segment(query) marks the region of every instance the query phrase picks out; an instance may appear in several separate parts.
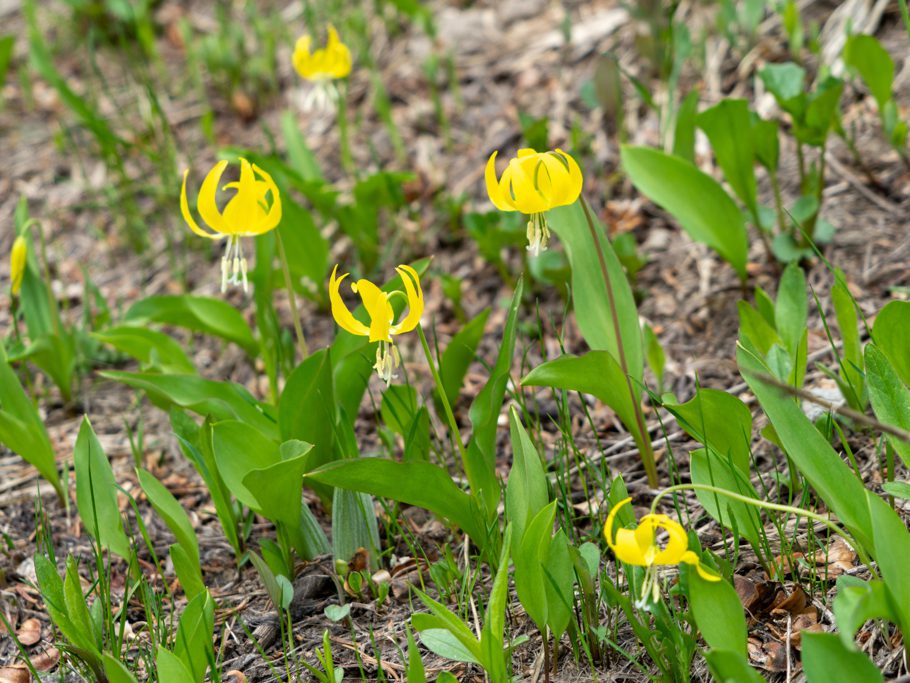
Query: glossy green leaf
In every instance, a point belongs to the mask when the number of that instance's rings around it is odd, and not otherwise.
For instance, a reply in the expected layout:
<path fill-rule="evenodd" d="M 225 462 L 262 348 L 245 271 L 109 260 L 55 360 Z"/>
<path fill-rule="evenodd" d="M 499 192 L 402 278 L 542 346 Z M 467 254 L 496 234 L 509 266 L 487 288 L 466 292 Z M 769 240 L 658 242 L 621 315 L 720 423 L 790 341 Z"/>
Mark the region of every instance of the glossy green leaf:
<path fill-rule="evenodd" d="M 373 498 L 368 494 L 337 487 L 334 491 L 332 509 L 332 539 L 333 553 L 335 561 L 349 562 L 361 547 L 368 552 L 369 566 L 373 569 L 379 569 L 381 548 Z"/>
<path fill-rule="evenodd" d="M 756 160 L 770 172 L 776 173 L 779 161 L 779 125 L 776 121 L 761 119 L 758 115 L 753 113 L 751 119 L 752 125 L 751 134 Z"/>
<path fill-rule="evenodd" d="M 842 383 L 848 389 L 844 393 L 851 407 L 857 410 L 864 410 L 866 406 L 865 378 L 863 372 L 863 352 L 860 340 L 855 303 L 842 277 L 839 274 L 831 290 L 831 297 L 843 346 L 839 372 Z"/>
<path fill-rule="evenodd" d="M 546 475 L 538 452 L 521 422 L 517 412 L 514 407 L 510 411 L 510 429 L 513 459 L 506 488 L 505 501 L 506 518 L 512 523 L 514 552 L 518 552 L 529 522 L 549 501 Z"/>
<path fill-rule="evenodd" d="M 832 681 L 861 681 L 865 683 L 883 682 L 882 674 L 871 660 L 863 652 L 845 647 L 838 635 L 831 633 L 815 633 L 807 631 L 802 634 L 802 659 L 803 667 L 808 683 L 828 683 Z"/>
<path fill-rule="evenodd" d="M 380 458 L 360 458 L 335 461 L 307 474 L 306 479 L 394 500 L 421 507 L 449 520 L 460 527 L 476 542 L 483 542 L 486 538 L 486 529 L 475 502 L 455 485 L 447 471 L 435 465 L 419 462 L 402 463 Z"/>
<path fill-rule="evenodd" d="M 874 619 L 886 619 L 896 624 L 900 620 L 895 614 L 891 604 L 891 599 L 886 584 L 880 580 L 866 581 L 853 576 L 843 575 L 837 579 L 837 589 L 833 603 L 833 611 L 840 636 L 846 648 L 855 649 L 854 637 L 865 622 Z"/>
<path fill-rule="evenodd" d="M 883 422 L 910 432 L 910 392 L 880 349 L 874 344 L 870 343 L 866 345 L 864 355 L 869 397 L 876 417 Z M 906 465 L 910 467 L 910 444 L 891 434 L 885 434 L 887 439 Z"/>
<path fill-rule="evenodd" d="M 711 649 L 732 652 L 747 658 L 747 632 L 746 621 L 742 604 L 733 586 L 725 580 L 711 581 L 702 578 L 697 571 L 689 570 L 687 574 L 688 596 L 695 622 L 705 641 Z"/>
<path fill-rule="evenodd" d="M 125 534 L 117 500 L 117 486 L 111 465 L 87 418 L 83 417 L 74 450 L 74 465 L 78 512 L 88 533 L 103 547 L 129 561 L 131 552 L 129 540 Z"/>
<path fill-rule="evenodd" d="M 466 372 L 473 361 L 479 344 L 483 334 L 485 325 L 490 313 L 491 308 L 487 308 L 466 324 L 451 340 L 442 354 L 439 361 L 439 372 L 445 394 L 451 406 L 456 406 Z"/>
<path fill-rule="evenodd" d="M 906 342 L 906 332 L 910 327 L 910 301 L 891 301 L 883 307 L 876 317 L 872 331 L 872 336 L 878 348 L 883 352 L 906 385 L 910 385 L 910 346 Z"/>
<path fill-rule="evenodd" d="M 745 280 L 748 243 L 743 217 L 736 204 L 716 181 L 688 162 L 655 149 L 641 147 L 623 146 L 621 154 L 623 168 L 637 189 L 672 215 L 695 241 L 704 243 L 716 250 L 737 272 Z"/>
<path fill-rule="evenodd" d="M 757 212 L 757 187 L 753 165 L 755 156 L 752 137 L 752 123 L 750 117 L 748 101 L 740 99 L 724 99 L 716 105 L 700 113 L 696 120 L 697 125 L 704 131 L 709 140 L 717 162 L 724 174 L 725 179 L 738 197 L 754 216 Z"/>
<path fill-rule="evenodd" d="M 795 358 L 799 349 L 800 342 L 807 327 L 808 311 L 808 302 L 805 277 L 801 267 L 797 263 L 793 262 L 786 267 L 780 281 L 775 307 L 775 324 L 777 332 L 791 358 Z"/>
<path fill-rule="evenodd" d="M 406 385 L 393 385 L 388 387 L 383 394 L 380 409 L 380 413 L 386 426 L 394 432 L 402 436 L 406 435 L 418 409 L 417 393 L 413 386 Z"/>
<path fill-rule="evenodd" d="M 137 683 L 135 676 L 128 670 L 124 664 L 109 654 L 103 653 L 102 658 L 104 671 L 107 677 L 109 683 Z"/>
<path fill-rule="evenodd" d="M 214 626 L 214 602 L 206 590 L 189 602 L 180 617 L 174 648 L 174 653 L 183 663 L 192 676 L 194 683 L 203 683 L 210 661 L 215 662 L 213 646 Z"/>
<path fill-rule="evenodd" d="M 144 298 L 132 305 L 125 315 L 124 322 L 134 326 L 150 323 L 167 324 L 218 337 L 237 344 L 250 355 L 255 357 L 258 352 L 258 346 L 249 327 L 241 314 L 230 304 L 220 299 L 187 295 L 162 295 Z"/>
<path fill-rule="evenodd" d="M 93 333 L 92 337 L 138 360 L 144 368 L 154 368 L 166 373 L 189 374 L 195 373 L 196 369 L 178 342 L 167 334 L 146 327 L 123 325 L 107 328 L 100 332 Z"/>
<path fill-rule="evenodd" d="M 683 404 L 664 403 L 664 407 L 676 418 L 679 425 L 688 435 L 722 456 L 728 456 L 743 475 L 750 476 L 750 455 L 752 428 L 752 415 L 748 407 L 736 396 L 720 390 L 705 388 L 699 388 L 691 400 Z"/>
<path fill-rule="evenodd" d="M 718 683 L 764 683 L 765 678 L 750 666 L 748 657 L 736 652 L 713 649 L 704 655 L 712 675 Z"/>
<path fill-rule="evenodd" d="M 866 34 L 858 34 L 848 37 L 844 50 L 844 63 L 858 73 L 875 99 L 880 111 L 884 109 L 885 105 L 892 97 L 892 87 L 895 71 L 894 61 L 874 36 Z"/>
<path fill-rule="evenodd" d="M 770 63 L 764 66 L 759 72 L 759 76 L 768 90 L 772 94 L 783 109 L 792 114 L 798 110 L 796 102 L 804 95 L 805 70 L 797 64 L 790 62 L 780 64 Z"/>
<path fill-rule="evenodd" d="M 910 531 L 903 520 L 892 507 L 879 497 L 869 493 L 868 500 L 874 539 L 874 555 L 891 600 L 892 607 L 897 618 L 897 624 L 904 633 L 910 632 L 910 574 L 907 570 L 907 559 L 910 555 Z"/>
<path fill-rule="evenodd" d="M 157 652 L 155 663 L 159 680 L 165 680 L 171 683 L 197 683 L 191 672 L 180 658 L 173 653 L 159 646 Z"/>

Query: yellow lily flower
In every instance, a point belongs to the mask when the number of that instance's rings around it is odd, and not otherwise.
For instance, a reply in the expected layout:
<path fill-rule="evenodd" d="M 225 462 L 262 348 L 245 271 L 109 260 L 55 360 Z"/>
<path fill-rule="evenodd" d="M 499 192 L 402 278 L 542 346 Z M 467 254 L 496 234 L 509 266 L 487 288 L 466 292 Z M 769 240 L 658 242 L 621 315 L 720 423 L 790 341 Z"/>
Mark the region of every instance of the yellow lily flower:
<path fill-rule="evenodd" d="M 613 537 L 613 525 L 619 509 L 631 502 L 631 498 L 626 498 L 613 507 L 608 516 L 604 530 L 604 536 L 607 544 L 621 562 L 632 565 L 646 567 L 646 571 L 641 600 L 636 604 L 640 607 L 650 602 L 655 603 L 659 598 L 659 588 L 657 567 L 684 563 L 694 566 L 700 576 L 707 581 L 719 581 L 720 577 L 706 570 L 701 566 L 699 558 L 694 552 L 688 549 L 688 539 L 685 529 L 677 522 L 664 514 L 649 514 L 644 516 L 635 530 L 619 529 Z M 656 532 L 660 528 L 668 534 L 667 544 L 662 549 L 656 542 Z"/>
<path fill-rule="evenodd" d="M 511 159 L 501 178 L 497 179 L 495 167 L 496 151 L 490 156 L 485 169 L 485 181 L 490 201 L 501 211 L 519 211 L 529 216 L 527 235 L 529 243 L 528 250 L 534 257 L 547 248 L 550 233 L 544 212 L 556 207 L 572 204 L 577 200 L 582 190 L 583 178 L 577 162 L 569 155 L 557 148 L 554 152 L 538 153 L 531 149 L 519 149 L 516 157 Z"/>
<path fill-rule="evenodd" d="M 330 81 L 347 77 L 352 70 L 352 57 L 349 49 L 340 39 L 335 27 L 329 24 L 327 42 L 325 48 L 310 51 L 312 41 L 310 35 L 304 35 L 297 40 L 292 58 L 293 67 L 303 79 L 313 82 L 316 86 L 306 99 L 304 105 L 305 109 L 315 108 L 322 109 L 337 100 L 337 90 L 329 85 Z"/>
<path fill-rule="evenodd" d="M 11 294 L 15 297 L 18 296 L 20 291 L 26 267 L 27 253 L 27 243 L 24 235 L 20 235 L 15 238 L 11 251 L 10 260 Z"/>
<path fill-rule="evenodd" d="M 370 342 L 379 342 L 374 368 L 388 386 L 392 378 L 394 369 L 400 366 L 400 356 L 393 343 L 392 336 L 412 331 L 418 324 L 424 308 L 424 300 L 418 274 L 415 269 L 407 265 L 400 265 L 396 269 L 404 284 L 404 292 L 386 293 L 369 280 L 361 279 L 351 284 L 351 290 L 359 295 L 370 318 L 369 327 L 354 317 L 341 298 L 340 287 L 343 280 L 348 277 L 347 273 L 337 277 L 338 266 L 336 265 L 330 277 L 329 290 L 332 315 L 340 327 L 351 334 L 368 337 Z M 395 295 L 406 297 L 409 309 L 407 315 L 396 325 L 394 312 L 390 300 Z"/>
<path fill-rule="evenodd" d="M 235 285 L 242 284 L 244 291 L 248 291 L 247 272 L 247 261 L 244 257 L 240 237 L 261 235 L 277 227 L 281 220 L 282 210 L 278 188 L 269 174 L 241 157 L 239 180 L 225 184 L 221 190 L 235 189 L 235 194 L 227 203 L 223 211 L 219 211 L 216 202 L 216 195 L 220 179 L 229 162 L 223 161 L 216 164 L 203 181 L 197 200 L 198 211 L 210 230 L 204 230 L 197 224 L 190 211 L 186 191 L 188 170 L 184 173 L 180 204 L 182 215 L 192 231 L 201 236 L 213 240 L 228 239 L 226 250 L 221 263 L 222 282 L 221 289 L 223 293 L 229 283 Z M 266 199 L 271 194 L 271 203 Z"/>

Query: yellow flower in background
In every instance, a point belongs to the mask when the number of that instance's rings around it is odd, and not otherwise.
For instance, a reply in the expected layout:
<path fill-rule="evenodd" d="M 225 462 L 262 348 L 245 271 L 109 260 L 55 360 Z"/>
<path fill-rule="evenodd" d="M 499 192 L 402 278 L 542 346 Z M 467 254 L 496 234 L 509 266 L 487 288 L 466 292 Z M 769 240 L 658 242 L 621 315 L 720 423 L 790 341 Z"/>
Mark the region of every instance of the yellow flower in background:
<path fill-rule="evenodd" d="M 646 567 L 646 572 L 641 599 L 637 605 L 641 606 L 649 602 L 657 602 L 659 598 L 659 588 L 657 567 L 684 563 L 694 566 L 701 577 L 709 581 L 719 581 L 720 577 L 708 572 L 701 566 L 699 558 L 694 552 L 688 549 L 688 539 L 685 529 L 677 522 L 664 514 L 649 514 L 644 516 L 635 530 L 618 529 L 613 537 L 613 525 L 619 509 L 631 502 L 631 498 L 626 498 L 613 507 L 608 516 L 604 530 L 604 534 L 607 544 L 621 562 L 632 565 Z M 666 545 L 661 549 L 656 540 L 656 532 L 660 528 L 668 534 Z"/>
<path fill-rule="evenodd" d="M 183 216 L 190 228 L 198 235 L 214 240 L 228 239 L 226 250 L 221 263 L 222 281 L 220 290 L 225 291 L 228 284 L 242 284 L 244 291 L 248 290 L 247 273 L 247 261 L 244 257 L 240 238 L 263 234 L 277 227 L 282 217 L 281 203 L 278 189 L 270 175 L 257 166 L 241 158 L 239 180 L 224 185 L 222 190 L 235 189 L 235 194 L 226 204 L 223 211 L 219 211 L 216 200 L 219 182 L 228 162 L 222 161 L 216 164 L 204 179 L 198 195 L 197 206 L 200 215 L 210 230 L 203 230 L 195 221 L 190 211 L 186 191 L 187 170 L 184 174 L 180 204 Z"/>
<path fill-rule="evenodd" d="M 329 291 L 332 315 L 340 327 L 351 334 L 368 337 L 370 342 L 379 342 L 374 368 L 388 386 L 391 380 L 393 371 L 400 365 L 400 356 L 393 343 L 392 336 L 408 332 L 417 327 L 424 308 L 424 300 L 418 274 L 415 269 L 407 265 L 399 265 L 396 270 L 402 279 L 405 292 L 386 293 L 369 280 L 361 279 L 351 284 L 351 290 L 359 295 L 370 319 L 369 327 L 354 317 L 341 298 L 340 287 L 343 280 L 348 277 L 347 273 L 337 277 L 337 264 L 330 277 Z M 391 299 L 395 295 L 406 297 L 409 309 L 407 315 L 396 325 Z"/>
<path fill-rule="evenodd" d="M 337 99 L 337 90 L 330 85 L 331 81 L 347 77 L 352 70 L 352 57 L 349 49 L 340 39 L 335 27 L 329 24 L 327 42 L 325 48 L 310 51 L 312 41 L 310 35 L 304 35 L 297 40 L 292 58 L 293 67 L 301 77 L 314 83 L 315 87 L 309 94 L 304 103 L 304 109 L 325 109 Z"/>
<path fill-rule="evenodd" d="M 15 238 L 11 251 L 10 259 L 11 294 L 15 297 L 19 295 L 21 288 L 26 266 L 27 258 L 27 243 L 24 235 L 20 235 Z"/>
<path fill-rule="evenodd" d="M 558 148 L 553 152 L 538 153 L 531 149 L 519 149 L 516 157 L 510 160 L 500 179 L 496 178 L 495 161 L 498 152 L 494 151 L 487 163 L 485 171 L 486 186 L 491 202 L 501 211 L 519 211 L 529 216 L 527 234 L 529 244 L 528 249 L 534 257 L 547 248 L 550 234 L 544 213 L 553 208 L 574 203 L 581 193 L 583 180 L 580 168 L 572 157 Z"/>

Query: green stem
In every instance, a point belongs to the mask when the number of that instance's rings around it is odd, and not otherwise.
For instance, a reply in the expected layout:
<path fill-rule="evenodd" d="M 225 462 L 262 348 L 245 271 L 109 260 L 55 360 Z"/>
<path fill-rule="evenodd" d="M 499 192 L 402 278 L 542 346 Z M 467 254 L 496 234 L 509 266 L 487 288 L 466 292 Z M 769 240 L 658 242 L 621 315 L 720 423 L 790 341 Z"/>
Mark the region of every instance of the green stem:
<path fill-rule="evenodd" d="M 582 196 L 580 200 L 597 253 L 608 298 L 613 328 L 616 340 L 619 364 L 624 375 L 634 411 L 638 430 L 641 437 L 639 443 L 640 454 L 650 486 L 655 488 L 658 484 L 658 480 L 653 450 L 651 444 L 648 430 L 645 424 L 640 399 L 633 386 L 628 367 L 618 315 L 614 292 L 607 268 L 600 239 L 586 201 Z"/>
<path fill-rule="evenodd" d="M 422 325 L 418 324 L 417 329 L 419 338 L 429 366 L 440 402 L 443 406 L 444 411 L 448 424 L 452 440 L 461 457 L 463 469 L 467 474 L 467 454 L 461 439 L 457 423 L 452 409 L 445 392 L 442 382 L 431 353 Z"/>
<path fill-rule="evenodd" d="M 772 172 L 769 172 L 770 181 L 772 186 L 777 214 L 779 233 L 786 233 L 786 220 L 784 215 L 781 189 L 779 179 L 776 171 Z"/>
<path fill-rule="evenodd" d="M 864 548 L 854 539 L 850 533 L 825 517 L 816 513 L 792 506 L 770 502 L 747 496 L 706 484 L 687 483 L 671 486 L 659 492 L 652 501 L 651 510 L 652 515 L 656 512 L 657 505 L 662 498 L 678 491 L 689 490 L 701 490 L 723 495 L 736 501 L 764 509 L 802 516 L 824 525 L 836 534 L 844 538 L 857 553 L 863 563 L 874 573 L 875 571 L 870 558 L 866 554 Z"/>
<path fill-rule="evenodd" d="M 299 348 L 302 356 L 301 360 L 305 360 L 308 356 L 308 349 L 302 328 L 301 320 L 296 300 L 296 295 L 292 283 L 288 262 L 281 235 L 280 230 L 276 230 L 275 233 L 279 256 L 282 266 L 283 273 L 288 294 L 294 326 Z"/>

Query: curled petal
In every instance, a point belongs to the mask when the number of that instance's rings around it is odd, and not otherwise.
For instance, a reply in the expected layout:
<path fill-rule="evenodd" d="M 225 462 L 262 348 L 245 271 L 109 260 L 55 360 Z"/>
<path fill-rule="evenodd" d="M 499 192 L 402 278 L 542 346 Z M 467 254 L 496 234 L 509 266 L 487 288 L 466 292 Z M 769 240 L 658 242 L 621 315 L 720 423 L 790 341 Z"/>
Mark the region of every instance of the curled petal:
<path fill-rule="evenodd" d="M 680 558 L 679 562 L 683 562 L 695 567 L 700 577 L 705 580 L 715 582 L 721 580 L 721 577 L 713 573 L 708 571 L 702 566 L 699 557 L 692 551 L 686 551 Z"/>
<path fill-rule="evenodd" d="M 647 566 L 648 564 L 644 553 L 640 547 L 635 532 L 627 529 L 618 529 L 614 538 L 613 531 L 613 526 L 617 515 L 621 507 L 631 502 L 631 498 L 626 498 L 615 505 L 611 510 L 606 521 L 604 529 L 604 536 L 608 545 L 619 560 L 625 563 L 640 566 Z"/>
<path fill-rule="evenodd" d="M 370 281 L 361 278 L 351 288 L 360 295 L 364 306 L 370 318 L 369 335 L 369 342 L 382 341 L 391 342 L 391 325 L 394 317 L 394 313 L 387 294 Z"/>
<path fill-rule="evenodd" d="M 497 180 L 495 168 L 495 160 L 498 152 L 494 151 L 488 160 L 485 170 L 485 181 L 489 198 L 496 208 L 502 211 L 515 211 L 516 209 L 511 200 L 508 187 L 506 183 L 506 178 L 504 173 L 502 181 Z"/>
<path fill-rule="evenodd" d="M 21 289 L 27 262 L 27 243 L 24 235 L 18 235 L 14 241 L 10 257 L 10 268 L 11 290 L 12 296 L 18 296 Z"/>
<path fill-rule="evenodd" d="M 271 230 L 278 226 L 282 217 L 282 209 L 281 200 L 278 188 L 270 174 L 269 174 L 253 163 L 252 168 L 255 173 L 260 176 L 272 198 L 271 206 L 259 225 L 254 227 L 250 232 L 254 234 L 262 234 Z"/>
<path fill-rule="evenodd" d="M 656 552 L 653 563 L 663 565 L 674 565 L 679 563 L 681 558 L 688 549 L 688 539 L 684 528 L 677 522 L 666 515 L 647 515 L 642 520 L 642 524 L 649 523 L 654 528 L 663 528 L 668 534 L 668 540 L 666 546 L 661 550 L 657 550 L 655 545 Z"/>
<path fill-rule="evenodd" d="M 360 336 L 370 336 L 370 329 L 353 316 L 343 301 L 340 295 L 340 287 L 341 283 L 348 275 L 347 273 L 336 279 L 336 275 L 338 267 L 336 264 L 330 277 L 329 292 L 332 315 L 339 326 L 346 331 L 352 334 Z"/>
<path fill-rule="evenodd" d="M 211 230 L 222 235 L 232 233 L 225 224 L 224 217 L 217 207 L 216 196 L 221 176 L 229 163 L 225 160 L 217 163 L 208 174 L 201 185 L 197 201 L 197 207 L 202 218 Z"/>
<path fill-rule="evenodd" d="M 526 214 L 540 213 L 550 208 L 546 199 L 539 190 L 535 181 L 540 161 L 530 156 L 525 156 L 510 160 L 509 168 L 512 172 L 511 177 L 511 187 L 514 198 L 514 204 L 519 211 Z"/>
<path fill-rule="evenodd" d="M 402 279 L 407 297 L 409 309 L 407 316 L 399 323 L 391 327 L 390 334 L 398 334 L 408 332 L 414 329 L 419 322 L 424 308 L 423 294 L 418 275 L 413 267 L 403 264 L 396 268 Z"/>
<path fill-rule="evenodd" d="M 334 78 L 343 78 L 349 75 L 352 67 L 352 58 L 349 48 L 340 40 L 337 30 L 331 25 L 329 25 L 326 52 L 331 57 L 328 61 L 327 68 L 328 73 Z"/>
<path fill-rule="evenodd" d="M 206 238 L 215 240 L 219 239 L 224 235 L 218 234 L 214 234 L 202 229 L 196 222 L 190 210 L 187 197 L 186 188 L 186 183 L 189 170 L 185 170 L 184 174 L 181 192 L 180 203 L 181 212 L 190 229 L 195 233 Z"/>
<path fill-rule="evenodd" d="M 579 166 L 572 156 L 557 148 L 556 153 L 562 156 L 567 165 L 568 172 L 568 176 L 563 193 L 562 198 L 564 204 L 572 204 L 577 200 L 581 193 L 583 186 L 583 177 Z"/>
<path fill-rule="evenodd" d="M 257 181 L 250 164 L 246 159 L 240 158 L 240 176 L 238 182 L 226 184 L 225 189 L 232 188 L 237 189 L 235 194 L 228 203 L 222 215 L 223 221 L 223 232 L 234 235 L 246 235 L 252 233 L 264 220 L 266 212 L 260 202 L 264 194 L 264 184 Z"/>

